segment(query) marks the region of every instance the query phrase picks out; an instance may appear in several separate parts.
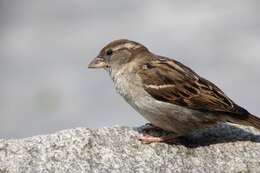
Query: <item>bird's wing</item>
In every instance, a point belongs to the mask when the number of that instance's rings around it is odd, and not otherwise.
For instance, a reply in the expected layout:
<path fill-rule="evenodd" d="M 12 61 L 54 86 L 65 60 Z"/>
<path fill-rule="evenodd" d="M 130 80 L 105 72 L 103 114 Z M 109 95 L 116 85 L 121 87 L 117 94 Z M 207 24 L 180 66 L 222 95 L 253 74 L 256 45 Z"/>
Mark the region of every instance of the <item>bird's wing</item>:
<path fill-rule="evenodd" d="M 209 81 L 201 77 L 189 68 L 178 62 L 174 60 L 158 56 L 149 62 L 144 64 L 138 74 L 142 79 L 145 90 L 154 98 L 161 101 L 185 107 L 192 109 L 203 111 L 207 111 L 229 113 L 242 115 L 246 114 L 246 110 L 237 105 L 230 99 L 215 85 Z"/>

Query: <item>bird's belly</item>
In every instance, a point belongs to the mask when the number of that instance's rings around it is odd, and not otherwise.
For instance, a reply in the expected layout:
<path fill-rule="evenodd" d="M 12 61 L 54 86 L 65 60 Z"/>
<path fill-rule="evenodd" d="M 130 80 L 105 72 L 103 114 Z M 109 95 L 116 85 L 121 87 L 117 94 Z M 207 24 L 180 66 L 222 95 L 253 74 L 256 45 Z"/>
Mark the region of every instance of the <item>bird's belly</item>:
<path fill-rule="evenodd" d="M 199 128 L 202 127 L 202 115 L 200 115 L 200 112 L 179 106 L 171 104 L 158 101 L 148 96 L 144 96 L 146 97 L 141 97 L 136 100 L 134 105 L 135 109 L 154 125 L 159 127 L 165 130 L 172 131 L 181 134 L 185 134 L 189 133 L 194 130 Z"/>
<path fill-rule="evenodd" d="M 139 94 L 140 96 L 136 95 L 134 101 L 128 99 L 127 102 L 145 118 L 154 125 L 168 131 L 172 131 L 178 134 L 184 135 L 192 132 L 196 130 L 204 128 L 209 127 L 216 123 L 216 117 L 207 113 L 203 113 L 195 110 L 190 109 L 176 105 L 155 100 L 155 99 L 146 93 L 144 94 Z"/>

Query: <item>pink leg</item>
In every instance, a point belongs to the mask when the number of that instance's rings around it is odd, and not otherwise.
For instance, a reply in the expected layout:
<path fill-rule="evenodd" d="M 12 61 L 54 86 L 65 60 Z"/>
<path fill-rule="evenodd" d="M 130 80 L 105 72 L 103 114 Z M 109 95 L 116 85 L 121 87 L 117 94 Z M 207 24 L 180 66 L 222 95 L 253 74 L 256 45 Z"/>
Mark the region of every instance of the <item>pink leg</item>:
<path fill-rule="evenodd" d="M 176 135 L 170 135 L 158 137 L 153 136 L 149 135 L 145 135 L 143 136 L 138 137 L 139 140 L 144 143 L 148 143 L 159 142 L 172 142 L 176 140 L 176 138 L 180 137 Z"/>

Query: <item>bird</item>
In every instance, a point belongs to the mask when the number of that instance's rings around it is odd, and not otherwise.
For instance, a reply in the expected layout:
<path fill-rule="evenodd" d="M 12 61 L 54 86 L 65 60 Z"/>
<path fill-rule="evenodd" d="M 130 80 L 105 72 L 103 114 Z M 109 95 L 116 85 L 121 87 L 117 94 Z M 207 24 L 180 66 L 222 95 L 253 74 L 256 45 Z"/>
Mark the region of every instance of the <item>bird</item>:
<path fill-rule="evenodd" d="M 108 73 L 112 80 L 116 90 L 124 99 L 130 105 L 146 119 L 152 124 L 151 128 L 160 129 L 174 133 L 174 134 L 163 136 L 143 135 L 137 138 L 145 143 L 162 142 L 172 141 L 179 137 L 185 136 L 202 129 L 207 129 L 217 124 L 226 122 L 254 127 L 260 130 L 260 118 L 250 113 L 245 109 L 234 102 L 218 87 L 208 80 L 202 77 L 191 69 L 180 62 L 176 60 L 153 53 L 146 47 L 140 43 L 126 39 L 118 39 L 109 43 L 99 52 L 98 56 L 91 61 L 88 66 L 90 68 L 103 69 Z"/>

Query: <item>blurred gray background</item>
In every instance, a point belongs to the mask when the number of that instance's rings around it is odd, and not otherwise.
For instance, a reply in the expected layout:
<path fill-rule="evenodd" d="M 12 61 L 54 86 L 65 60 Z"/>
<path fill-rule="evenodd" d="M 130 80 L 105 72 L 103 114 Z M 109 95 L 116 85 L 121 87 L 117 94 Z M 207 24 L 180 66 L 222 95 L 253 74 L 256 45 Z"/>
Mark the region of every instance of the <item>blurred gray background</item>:
<path fill-rule="evenodd" d="M 145 0 L 141 1 L 133 0 L 119 1 L 75 0 L 71 1 L 61 0 L 0 0 L 0 134 L 0 138 L 17 138 L 54 132 L 61 129 L 77 127 L 79 126 L 92 128 L 117 125 L 138 126 L 147 122 L 137 113 L 116 93 L 108 76 L 103 70 L 87 70 L 87 65 L 92 58 L 96 56 L 101 48 L 113 39 L 126 38 L 140 42 L 156 53 L 175 58 L 192 68 L 202 76 L 214 82 L 228 94 L 233 100 L 253 113 L 260 116 L 260 67 L 260 1 L 256 0 L 204 1 L 175 1 L 171 0 L 159 1 Z"/>

